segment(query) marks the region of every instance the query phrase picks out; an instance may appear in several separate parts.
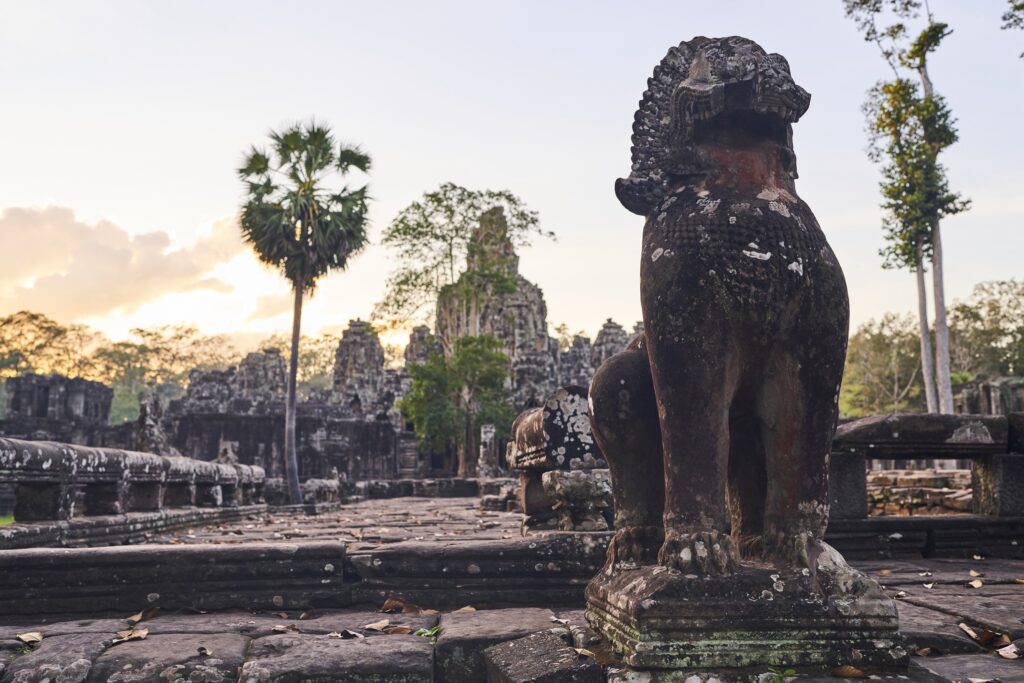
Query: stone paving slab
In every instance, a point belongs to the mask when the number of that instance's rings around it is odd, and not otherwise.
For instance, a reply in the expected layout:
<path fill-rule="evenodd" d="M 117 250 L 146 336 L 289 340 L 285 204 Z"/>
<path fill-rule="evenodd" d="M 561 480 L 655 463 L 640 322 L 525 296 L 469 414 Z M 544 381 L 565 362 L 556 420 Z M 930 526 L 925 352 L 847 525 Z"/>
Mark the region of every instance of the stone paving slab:
<path fill-rule="evenodd" d="M 170 683 L 174 681 L 211 683 L 236 680 L 250 642 L 248 637 L 230 634 L 183 634 L 151 635 L 147 639 L 125 642 L 109 647 L 95 659 L 86 683 Z"/>
<path fill-rule="evenodd" d="M 380 638 L 343 639 L 320 635 L 284 634 L 271 636 L 254 641 L 238 680 L 242 683 L 296 683 L 308 681 L 319 683 L 433 683 L 433 646 L 428 638 L 412 635 L 397 635 Z"/>
<path fill-rule="evenodd" d="M 411 498 L 373 499 L 339 506 L 336 510 L 318 515 L 307 515 L 292 513 L 273 513 L 251 514 L 236 522 L 207 527 L 197 527 L 166 534 L 153 535 L 147 540 L 151 543 L 191 544 L 196 543 L 241 544 L 262 541 L 314 542 L 319 541 L 345 541 L 350 551 L 403 541 L 506 539 L 521 537 L 521 516 L 517 513 L 479 510 L 479 498 Z"/>
<path fill-rule="evenodd" d="M 441 630 L 436 642 L 435 663 L 438 679 L 453 683 L 472 683 L 485 680 L 486 672 L 483 651 L 491 645 L 516 639 L 529 634 L 547 630 L 557 625 L 554 615 L 551 610 L 540 608 L 514 608 L 445 614 L 440 621 Z"/>

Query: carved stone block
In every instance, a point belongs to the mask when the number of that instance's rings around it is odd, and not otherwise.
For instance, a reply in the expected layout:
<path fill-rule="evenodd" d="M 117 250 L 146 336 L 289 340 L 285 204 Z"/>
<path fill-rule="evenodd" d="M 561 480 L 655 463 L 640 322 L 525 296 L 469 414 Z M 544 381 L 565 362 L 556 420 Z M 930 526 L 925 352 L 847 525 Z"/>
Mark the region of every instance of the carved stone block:
<path fill-rule="evenodd" d="M 1000 517 L 1024 517 L 1024 453 L 990 455 L 972 460 L 972 470 L 973 509 L 976 514 Z"/>

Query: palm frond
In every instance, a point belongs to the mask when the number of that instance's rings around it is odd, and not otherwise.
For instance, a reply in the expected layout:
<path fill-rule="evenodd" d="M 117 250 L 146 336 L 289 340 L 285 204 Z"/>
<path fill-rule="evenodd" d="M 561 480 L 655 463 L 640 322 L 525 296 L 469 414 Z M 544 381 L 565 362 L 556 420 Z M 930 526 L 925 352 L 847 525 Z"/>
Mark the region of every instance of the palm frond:
<path fill-rule="evenodd" d="M 341 144 L 336 159 L 336 166 L 339 171 L 344 174 L 354 168 L 365 173 L 369 172 L 371 165 L 371 159 L 369 155 L 361 150 L 358 146 L 352 146 Z"/>

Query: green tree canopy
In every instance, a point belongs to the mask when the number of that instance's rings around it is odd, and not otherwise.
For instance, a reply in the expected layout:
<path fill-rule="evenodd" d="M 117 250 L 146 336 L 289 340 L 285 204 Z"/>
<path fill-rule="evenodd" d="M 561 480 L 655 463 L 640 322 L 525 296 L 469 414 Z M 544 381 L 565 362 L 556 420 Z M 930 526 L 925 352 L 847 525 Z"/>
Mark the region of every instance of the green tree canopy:
<path fill-rule="evenodd" d="M 963 379 L 992 379 L 1002 376 L 1024 376 L 1024 282 L 1014 279 L 1009 280 L 984 282 L 975 286 L 969 299 L 954 304 L 951 314 L 952 357 L 954 370 Z"/>
<path fill-rule="evenodd" d="M 915 321 L 912 317 L 887 314 L 877 321 L 872 320 L 860 326 L 850 338 L 840 398 L 841 413 L 848 418 L 899 411 L 916 411 L 922 408 L 922 384 L 920 376 L 920 348 Z"/>
<path fill-rule="evenodd" d="M 420 444 L 424 449 L 436 452 L 458 451 L 458 472 L 462 477 L 471 472 L 475 463 L 480 425 L 488 423 L 494 424 L 499 442 L 507 437 L 514 415 L 508 384 L 509 374 L 509 359 L 503 352 L 501 342 L 489 336 L 468 336 L 457 339 L 452 353 L 448 358 L 439 353 L 432 353 L 425 363 L 411 366 L 412 384 L 410 391 L 400 403 L 400 407 L 413 423 Z"/>
<path fill-rule="evenodd" d="M 958 141 L 952 116 L 942 96 L 921 98 L 918 85 L 907 79 L 900 78 L 893 81 L 879 83 L 871 90 L 864 108 L 869 136 L 869 158 L 881 166 L 882 180 L 879 185 L 882 194 L 883 224 L 886 244 L 880 251 L 886 268 L 914 269 L 922 257 L 931 258 L 931 230 L 943 216 L 959 213 L 969 208 L 970 202 L 950 190 L 945 170 L 938 158 L 939 153 Z"/>
<path fill-rule="evenodd" d="M 388 277 L 384 298 L 375 306 L 374 318 L 383 321 L 414 322 L 431 322 L 438 294 L 443 288 L 455 285 L 468 260 L 474 257 L 471 237 L 485 214 L 498 210 L 503 213 L 508 236 L 516 246 L 525 246 L 535 235 L 554 236 L 540 228 L 538 214 L 527 208 L 521 200 L 509 191 L 471 190 L 452 183 L 445 183 L 435 191 L 426 193 L 399 213 L 385 231 L 382 244 L 392 249 L 399 266 Z"/>

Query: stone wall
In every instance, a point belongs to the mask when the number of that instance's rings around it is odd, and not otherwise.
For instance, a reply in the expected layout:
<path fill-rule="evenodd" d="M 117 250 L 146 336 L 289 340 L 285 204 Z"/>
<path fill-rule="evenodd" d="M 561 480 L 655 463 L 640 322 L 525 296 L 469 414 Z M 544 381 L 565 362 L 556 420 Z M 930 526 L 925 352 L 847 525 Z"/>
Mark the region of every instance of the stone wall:
<path fill-rule="evenodd" d="M 104 440 L 103 432 L 109 417 L 113 393 L 110 388 L 98 382 L 55 375 L 26 374 L 6 380 L 6 413 L 0 421 L 0 435 L 29 439 L 45 439 L 101 446 Z"/>
<path fill-rule="evenodd" d="M 954 399 L 955 412 L 963 414 L 1005 415 L 1017 412 L 1024 412 L 1024 377 L 1001 377 L 990 381 L 981 381 L 964 384 L 957 387 Z"/>

